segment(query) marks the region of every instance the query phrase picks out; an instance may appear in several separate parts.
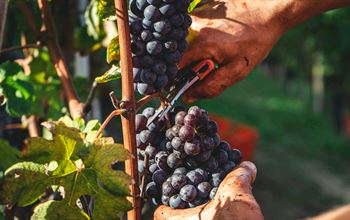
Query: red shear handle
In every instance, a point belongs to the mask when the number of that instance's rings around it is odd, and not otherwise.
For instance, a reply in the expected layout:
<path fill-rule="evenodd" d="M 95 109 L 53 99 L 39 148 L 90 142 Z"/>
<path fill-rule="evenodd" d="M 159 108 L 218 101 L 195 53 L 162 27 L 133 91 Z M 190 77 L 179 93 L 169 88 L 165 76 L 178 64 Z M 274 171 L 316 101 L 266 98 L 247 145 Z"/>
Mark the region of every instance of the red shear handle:
<path fill-rule="evenodd" d="M 215 63 L 211 59 L 207 59 L 205 60 L 204 60 L 199 63 L 194 67 L 191 69 L 199 76 L 199 80 L 201 80 L 205 78 L 209 73 L 215 69 Z"/>

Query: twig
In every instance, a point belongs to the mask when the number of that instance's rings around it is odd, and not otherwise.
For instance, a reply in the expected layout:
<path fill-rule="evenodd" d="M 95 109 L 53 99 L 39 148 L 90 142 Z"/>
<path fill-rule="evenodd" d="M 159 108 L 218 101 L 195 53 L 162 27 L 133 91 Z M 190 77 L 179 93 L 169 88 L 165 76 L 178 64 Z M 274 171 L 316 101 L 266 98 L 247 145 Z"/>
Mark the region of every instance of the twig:
<path fill-rule="evenodd" d="M 16 50 L 20 50 L 28 48 L 41 48 L 41 45 L 33 44 L 26 44 L 28 45 L 20 46 L 13 46 L 15 47 L 6 48 L 2 49 L 0 53 L 2 53 Z"/>
<path fill-rule="evenodd" d="M 119 109 L 119 101 L 116 96 L 114 92 L 113 91 L 109 93 L 110 98 L 113 106 L 114 106 L 115 109 Z"/>
<path fill-rule="evenodd" d="M 161 93 L 156 93 L 149 95 L 145 96 L 136 102 L 136 112 L 137 112 L 146 104 L 156 98 L 161 98 L 162 101 L 163 99 L 164 101 L 165 97 L 163 97 Z"/>
<path fill-rule="evenodd" d="M 5 1 L 0 1 L 0 53 L 1 51 L 3 40 L 5 30 L 6 18 L 7 16 L 8 2 L 7 0 L 3 0 Z"/>
<path fill-rule="evenodd" d="M 105 120 L 99 129 L 96 135 L 95 134 L 95 139 L 99 137 L 102 133 L 106 127 L 113 118 L 114 117 L 118 115 L 120 115 L 126 112 L 126 110 L 124 109 L 117 109 L 113 111 L 109 114 L 109 115 Z"/>
<path fill-rule="evenodd" d="M 148 155 L 149 154 L 145 153 L 144 160 L 144 171 L 142 175 L 141 188 L 140 197 L 143 198 L 144 198 L 145 189 L 146 185 L 146 177 L 148 173 L 149 160 Z"/>
<path fill-rule="evenodd" d="M 133 78 L 132 69 L 132 64 L 131 47 L 129 26 L 128 17 L 128 6 L 126 0 L 114 0 L 116 11 L 118 29 L 120 50 L 122 81 L 122 102 L 127 112 L 123 114 L 121 118 L 123 134 L 124 147 L 134 156 L 125 162 L 125 172 L 130 175 L 134 181 L 131 184 L 131 192 L 133 209 L 128 212 L 128 220 L 141 220 L 141 203 L 139 183 L 138 167 L 135 126 L 135 113 L 136 107 L 135 103 Z"/>
<path fill-rule="evenodd" d="M 28 125 L 27 126 L 28 132 L 30 137 L 38 137 L 39 135 L 39 129 L 37 123 L 37 119 L 35 115 L 31 115 L 33 116 L 30 116 L 27 120 Z"/>
<path fill-rule="evenodd" d="M 38 0 L 38 4 L 41 11 L 41 15 L 43 23 L 42 22 L 41 32 L 47 33 L 47 38 L 44 43 L 47 45 L 51 59 L 53 63 L 59 78 L 63 86 L 66 97 L 67 98 L 68 106 L 72 118 L 77 118 L 83 116 L 83 110 L 84 104 L 80 103 L 69 73 L 61 48 L 59 46 L 55 26 L 52 14 L 48 0 Z"/>
<path fill-rule="evenodd" d="M 25 129 L 25 126 L 21 123 L 15 123 L 11 124 L 6 124 L 3 129 L 4 130 L 19 129 Z"/>
<path fill-rule="evenodd" d="M 84 106 L 83 112 L 85 115 L 91 111 L 92 102 L 95 96 L 97 90 L 98 84 L 96 81 L 94 81 L 91 87 L 89 94 L 85 103 Z"/>

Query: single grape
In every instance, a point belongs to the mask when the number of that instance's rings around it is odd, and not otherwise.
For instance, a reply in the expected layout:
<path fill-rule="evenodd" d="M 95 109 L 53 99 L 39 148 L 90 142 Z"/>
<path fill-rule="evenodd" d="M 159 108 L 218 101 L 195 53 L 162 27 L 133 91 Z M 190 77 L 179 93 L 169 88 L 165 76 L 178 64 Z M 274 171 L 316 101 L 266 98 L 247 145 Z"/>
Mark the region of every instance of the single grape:
<path fill-rule="evenodd" d="M 221 141 L 219 134 L 215 134 L 212 138 L 214 144 L 214 148 L 218 146 L 219 146 L 219 145 Z"/>
<path fill-rule="evenodd" d="M 165 181 L 162 185 L 162 193 L 163 195 L 171 197 L 172 196 L 176 193 L 176 190 L 172 187 L 171 182 L 171 181 Z"/>
<path fill-rule="evenodd" d="M 173 148 L 174 149 L 178 151 L 183 151 L 184 145 L 183 141 L 178 137 L 174 137 L 171 142 L 171 144 Z"/>
<path fill-rule="evenodd" d="M 167 164 L 167 159 L 168 155 L 167 153 L 163 154 L 160 155 L 160 157 L 158 152 L 156 156 L 155 155 L 155 160 L 158 167 L 163 170 L 168 170 L 169 168 Z"/>
<path fill-rule="evenodd" d="M 187 29 L 191 26 L 192 22 L 192 17 L 191 19 L 190 15 L 186 14 L 184 16 L 184 21 L 182 25 L 182 27 L 183 29 Z"/>
<path fill-rule="evenodd" d="M 196 119 L 196 117 L 195 116 L 191 114 L 187 114 L 184 118 L 184 124 L 188 126 L 195 127 Z"/>
<path fill-rule="evenodd" d="M 148 18 L 143 18 L 142 21 L 142 27 L 145 29 L 149 30 L 153 30 L 153 22 L 147 19 Z"/>
<path fill-rule="evenodd" d="M 144 109 L 142 113 L 147 119 L 154 115 L 155 113 L 155 109 L 151 107 L 148 107 Z"/>
<path fill-rule="evenodd" d="M 166 64 L 162 61 L 156 61 L 152 68 L 152 70 L 156 73 L 160 75 L 162 75 L 166 73 L 167 68 Z"/>
<path fill-rule="evenodd" d="M 202 182 L 198 184 L 197 188 L 198 196 L 204 199 L 208 197 L 210 192 L 212 188 L 210 183 L 208 182 Z"/>
<path fill-rule="evenodd" d="M 152 118 L 149 118 L 147 124 L 147 126 L 148 130 L 156 132 L 159 130 L 159 121 L 152 121 Z"/>
<path fill-rule="evenodd" d="M 156 82 L 154 83 L 156 84 L 154 84 L 158 91 L 159 90 L 160 90 L 164 88 L 168 83 L 168 76 L 166 75 L 159 75 L 157 78 Z"/>
<path fill-rule="evenodd" d="M 204 162 L 208 160 L 210 158 L 212 151 L 208 150 L 210 151 L 200 151 L 202 152 L 198 154 L 195 158 L 200 162 Z"/>
<path fill-rule="evenodd" d="M 184 22 L 184 16 L 182 14 L 178 13 L 173 15 L 169 18 L 170 23 L 175 27 L 180 27 Z"/>
<path fill-rule="evenodd" d="M 186 207 L 186 202 L 183 201 L 177 193 L 176 195 L 175 195 L 171 197 L 170 196 L 169 204 L 171 208 L 178 209 L 182 209 Z"/>
<path fill-rule="evenodd" d="M 157 186 L 155 182 L 151 182 L 147 184 L 146 189 L 146 195 L 149 197 L 156 197 L 160 194 L 159 193 Z"/>
<path fill-rule="evenodd" d="M 134 82 L 140 82 L 141 78 L 140 80 L 141 70 L 140 68 L 135 68 L 134 66 L 133 71 L 133 76 Z"/>
<path fill-rule="evenodd" d="M 136 144 L 137 148 L 141 149 L 142 151 L 146 146 L 146 144 L 141 141 L 140 134 L 136 134 Z"/>
<path fill-rule="evenodd" d="M 175 136 L 176 138 L 176 135 L 174 131 L 173 132 L 172 128 L 170 128 L 166 130 L 165 136 L 168 140 L 172 140 Z"/>
<path fill-rule="evenodd" d="M 211 156 L 206 163 L 207 170 L 210 172 L 212 172 L 217 169 L 219 165 L 218 164 L 217 160 L 213 157 Z"/>
<path fill-rule="evenodd" d="M 155 39 L 160 41 L 164 40 L 165 36 L 162 34 L 157 32 L 153 32 L 152 34 Z"/>
<path fill-rule="evenodd" d="M 203 176 L 204 181 L 206 181 L 208 178 L 208 172 L 201 168 L 198 168 L 194 170 L 196 171 L 196 172 Z"/>
<path fill-rule="evenodd" d="M 211 186 L 216 187 L 218 187 L 220 184 L 222 180 L 220 177 L 216 176 L 215 176 L 209 181 L 211 185 Z"/>
<path fill-rule="evenodd" d="M 179 167 L 175 169 L 173 173 L 174 174 L 178 173 L 181 174 L 186 175 L 187 173 L 187 169 L 184 167 Z"/>
<path fill-rule="evenodd" d="M 186 168 L 191 169 L 189 170 L 196 169 L 198 166 L 198 164 L 196 160 L 192 158 L 186 158 L 185 163 Z"/>
<path fill-rule="evenodd" d="M 198 119 L 201 117 L 201 109 L 197 106 L 193 106 L 189 108 L 188 113 L 188 114 L 193 115 Z"/>
<path fill-rule="evenodd" d="M 154 158 L 155 154 L 156 156 L 157 151 L 156 147 L 151 146 L 153 145 L 148 145 L 145 150 L 145 154 L 146 152 L 149 156 L 149 158 Z"/>
<path fill-rule="evenodd" d="M 185 175 L 178 173 L 174 173 L 171 178 L 171 183 L 172 187 L 176 190 L 180 190 L 183 186 L 187 184 L 187 179 Z"/>
<path fill-rule="evenodd" d="M 170 30 L 171 32 L 171 25 L 169 21 L 165 19 L 164 19 L 162 20 L 161 20 L 157 22 L 155 22 L 153 26 L 154 30 L 158 32 L 158 33 L 165 34 L 169 33 Z"/>
<path fill-rule="evenodd" d="M 167 164 L 171 169 L 175 169 L 175 168 L 179 167 L 180 163 L 181 165 L 182 160 L 179 158 L 173 153 L 172 153 L 168 156 L 167 160 Z"/>
<path fill-rule="evenodd" d="M 147 118 L 143 115 L 141 114 L 137 114 L 135 117 L 135 124 L 136 132 L 140 132 L 145 129 L 146 129 L 147 122 Z"/>
<path fill-rule="evenodd" d="M 179 125 L 183 125 L 184 123 L 184 117 L 186 116 L 186 112 L 185 111 L 181 111 L 177 113 L 175 117 L 175 123 Z"/>
<path fill-rule="evenodd" d="M 147 5 L 148 5 L 146 0 L 136 0 L 136 4 L 137 8 L 141 11 L 143 11 Z"/>
<path fill-rule="evenodd" d="M 235 164 L 239 164 L 242 159 L 242 155 L 240 151 L 241 150 L 235 149 L 231 149 L 233 150 L 228 151 L 228 156 L 229 160 L 234 162 Z"/>
<path fill-rule="evenodd" d="M 212 190 L 210 192 L 209 197 L 210 199 L 214 199 L 216 193 L 218 189 L 218 187 L 216 187 L 212 188 Z"/>
<path fill-rule="evenodd" d="M 231 161 L 227 161 L 227 162 L 221 165 L 221 168 L 225 174 L 227 174 L 233 170 L 236 166 L 236 165 L 235 163 Z"/>
<path fill-rule="evenodd" d="M 168 206 L 169 206 L 169 203 L 170 197 L 163 195 L 162 194 L 161 200 L 162 204 Z"/>
<path fill-rule="evenodd" d="M 149 166 L 149 170 L 150 174 L 152 174 L 157 170 L 158 170 L 157 164 L 152 164 Z"/>
<path fill-rule="evenodd" d="M 225 175 L 225 174 L 221 168 L 219 168 L 217 169 L 211 173 L 211 177 L 214 178 L 220 178 L 220 179 L 224 177 Z"/>
<path fill-rule="evenodd" d="M 181 40 L 185 38 L 186 36 L 186 34 L 184 30 L 180 28 L 175 28 L 171 30 L 169 34 L 169 37 L 172 39 L 177 40 Z"/>
<path fill-rule="evenodd" d="M 131 2 L 130 0 L 130 9 L 132 17 L 142 17 L 143 15 L 142 11 L 138 9 L 137 5 L 136 4 L 136 0 L 132 0 Z"/>
<path fill-rule="evenodd" d="M 133 67 L 140 68 L 141 66 L 141 58 L 137 56 L 133 56 L 132 59 L 132 61 Z"/>
<path fill-rule="evenodd" d="M 213 154 L 214 157 L 218 162 L 220 164 L 226 163 L 228 159 L 228 155 L 227 152 L 221 149 L 218 149 L 214 151 Z"/>
<path fill-rule="evenodd" d="M 177 11 L 180 11 L 184 13 L 187 13 L 187 10 L 189 6 L 189 1 L 183 0 L 179 1 L 176 1 L 176 5 Z"/>
<path fill-rule="evenodd" d="M 175 52 L 177 50 L 178 46 L 177 42 L 172 40 L 164 42 L 164 48 L 167 50 L 165 51 L 171 52 Z"/>
<path fill-rule="evenodd" d="M 167 173 L 163 170 L 161 169 L 159 169 L 155 171 L 152 176 L 152 180 L 158 185 L 162 185 L 166 178 L 167 177 Z"/>
<path fill-rule="evenodd" d="M 156 55 L 160 53 L 162 50 L 162 46 L 161 42 L 160 42 L 156 40 L 152 41 L 151 41 L 146 44 L 146 49 L 148 53 L 152 55 Z"/>
<path fill-rule="evenodd" d="M 148 30 L 143 30 L 140 35 L 140 39 L 144 42 L 150 42 L 148 41 L 152 40 L 153 34 L 152 36 L 152 32 Z"/>
<path fill-rule="evenodd" d="M 208 135 L 212 135 L 211 136 L 215 135 L 218 131 L 218 126 L 216 122 L 211 120 L 209 121 L 208 121 L 207 125 L 207 129 Z"/>
<path fill-rule="evenodd" d="M 197 198 L 199 197 L 196 198 L 192 201 L 189 203 L 188 204 L 190 208 L 192 208 L 200 205 L 204 203 L 204 200 L 201 198 Z"/>
<path fill-rule="evenodd" d="M 161 13 L 159 9 L 153 5 L 148 5 L 144 10 L 144 17 L 149 20 L 154 22 L 159 20 L 161 16 Z"/>
<path fill-rule="evenodd" d="M 215 144 L 212 138 L 208 136 L 202 136 L 201 139 L 201 143 L 203 147 L 207 150 L 213 150 L 215 148 Z"/>
<path fill-rule="evenodd" d="M 145 56 L 142 56 L 140 61 L 142 66 L 146 67 L 150 67 L 154 64 L 154 60 L 151 56 L 147 55 L 143 55 Z"/>
<path fill-rule="evenodd" d="M 167 71 L 166 73 L 169 78 L 170 79 L 174 79 L 176 76 L 178 72 L 178 66 L 177 68 L 176 64 L 168 64 L 167 67 Z"/>
<path fill-rule="evenodd" d="M 166 149 L 170 151 L 170 149 L 171 151 L 173 147 L 172 146 L 170 141 L 169 140 L 166 144 Z"/>
<path fill-rule="evenodd" d="M 136 20 L 130 23 L 130 33 L 134 34 L 132 35 L 137 35 L 141 33 L 142 29 L 142 22 L 140 20 Z"/>
<path fill-rule="evenodd" d="M 161 5 L 159 9 L 160 12 L 163 16 L 168 17 L 172 16 L 175 12 L 176 9 L 175 8 L 173 4 L 163 4 L 165 5 Z"/>
<path fill-rule="evenodd" d="M 185 39 L 178 42 L 178 49 L 181 54 L 186 51 L 189 47 L 189 44 L 188 43 Z"/>
<path fill-rule="evenodd" d="M 182 187 L 179 194 L 182 200 L 187 202 L 191 202 L 192 201 L 196 198 L 197 194 L 197 190 L 196 190 L 195 186 L 191 185 L 186 185 Z"/>
<path fill-rule="evenodd" d="M 195 136 L 195 132 L 194 128 L 186 125 L 184 125 L 184 127 L 183 125 L 179 131 L 179 136 L 181 140 L 186 141 L 190 141 L 188 142 L 192 141 Z"/>
<path fill-rule="evenodd" d="M 150 131 L 148 130 L 144 130 L 140 132 L 140 139 L 142 142 L 143 143 L 148 143 L 154 138 L 154 134 Z"/>
<path fill-rule="evenodd" d="M 186 142 L 184 146 L 184 150 L 187 155 L 191 155 L 194 156 L 199 154 L 201 150 L 199 143 L 195 141 L 196 142 Z"/>
<path fill-rule="evenodd" d="M 156 6 L 158 5 L 163 1 L 161 0 L 147 0 L 148 3 Z"/>
<path fill-rule="evenodd" d="M 182 125 L 175 124 L 172 128 L 172 129 L 174 132 L 177 137 L 179 133 L 180 128 L 181 130 Z"/>
<path fill-rule="evenodd" d="M 230 144 L 226 141 L 221 141 L 218 147 L 219 148 L 227 152 L 231 150 L 231 148 Z"/>
<path fill-rule="evenodd" d="M 175 52 L 167 53 L 164 55 L 165 60 L 170 63 L 178 63 L 180 61 L 181 55 L 179 51 L 177 49 Z"/>
<path fill-rule="evenodd" d="M 186 175 L 186 176 L 188 180 L 188 184 L 191 184 L 196 186 L 198 184 L 204 180 L 203 176 L 199 173 L 194 170 L 189 171 Z"/>
<path fill-rule="evenodd" d="M 186 158 L 187 156 L 187 154 L 185 152 L 181 151 L 173 150 L 173 152 L 177 158 L 182 159 Z"/>

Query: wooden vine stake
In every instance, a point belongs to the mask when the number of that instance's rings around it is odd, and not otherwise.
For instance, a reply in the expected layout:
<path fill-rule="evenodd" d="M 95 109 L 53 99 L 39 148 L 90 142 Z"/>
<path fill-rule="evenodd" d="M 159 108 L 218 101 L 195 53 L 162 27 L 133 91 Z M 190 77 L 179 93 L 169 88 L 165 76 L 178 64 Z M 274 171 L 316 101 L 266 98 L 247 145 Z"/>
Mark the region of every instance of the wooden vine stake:
<path fill-rule="evenodd" d="M 116 10 L 118 30 L 120 49 L 120 55 L 122 78 L 122 99 L 120 108 L 123 108 L 127 110 L 121 117 L 124 145 L 132 155 L 131 159 L 127 160 L 125 165 L 126 173 L 132 177 L 131 189 L 133 210 L 128 212 L 128 220 L 141 220 L 141 204 L 138 173 L 137 162 L 137 156 L 135 126 L 135 111 L 136 107 L 134 93 L 134 88 L 132 70 L 132 60 L 131 53 L 130 36 L 128 18 L 128 9 L 126 0 L 114 0 Z"/>

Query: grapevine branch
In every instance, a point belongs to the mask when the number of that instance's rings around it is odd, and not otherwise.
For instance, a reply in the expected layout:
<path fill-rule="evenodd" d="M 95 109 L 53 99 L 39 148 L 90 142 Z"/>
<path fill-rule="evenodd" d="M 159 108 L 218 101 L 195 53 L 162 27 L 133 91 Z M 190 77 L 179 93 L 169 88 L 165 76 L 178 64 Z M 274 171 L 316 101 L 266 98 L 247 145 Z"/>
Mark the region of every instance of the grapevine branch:
<path fill-rule="evenodd" d="M 64 90 L 67 100 L 70 113 L 73 118 L 83 117 L 83 109 L 84 105 L 80 102 L 71 79 L 70 74 L 65 61 L 64 56 L 60 47 L 59 46 L 54 22 L 50 6 L 48 0 L 38 0 L 38 5 L 41 11 L 41 15 L 43 23 L 42 22 L 41 33 L 47 33 L 47 37 L 44 43 L 47 45 L 51 59 L 57 72 L 59 78 L 63 86 Z"/>
<path fill-rule="evenodd" d="M 136 112 L 138 112 L 144 105 L 153 100 L 156 98 L 160 98 L 163 101 L 167 99 L 161 95 L 163 94 L 159 93 L 155 93 L 150 95 L 145 96 L 137 101 L 136 104 Z"/>
<path fill-rule="evenodd" d="M 89 113 L 91 109 L 93 99 L 94 99 L 98 85 L 99 84 L 95 81 L 94 81 L 90 89 L 90 91 L 87 99 L 84 105 L 83 112 L 85 114 Z"/>
<path fill-rule="evenodd" d="M 120 50 L 122 81 L 122 101 L 119 106 L 128 110 L 126 113 L 122 114 L 121 121 L 122 121 L 123 139 L 125 148 L 129 150 L 133 157 L 125 162 L 125 167 L 126 173 L 130 175 L 133 180 L 131 184 L 131 192 L 133 209 L 128 212 L 128 220 L 141 220 L 141 204 L 138 169 L 137 162 L 136 136 L 135 129 L 135 113 L 136 107 L 134 94 L 134 90 L 132 68 L 132 64 L 130 35 L 128 17 L 128 9 L 126 0 L 114 0 L 116 11 L 118 29 Z"/>
<path fill-rule="evenodd" d="M 42 45 L 34 44 L 28 44 L 26 45 L 20 46 L 16 46 L 8 48 L 6 48 L 2 49 L 0 53 L 12 51 L 16 50 L 20 50 L 30 48 L 40 48 L 41 46 Z"/>

